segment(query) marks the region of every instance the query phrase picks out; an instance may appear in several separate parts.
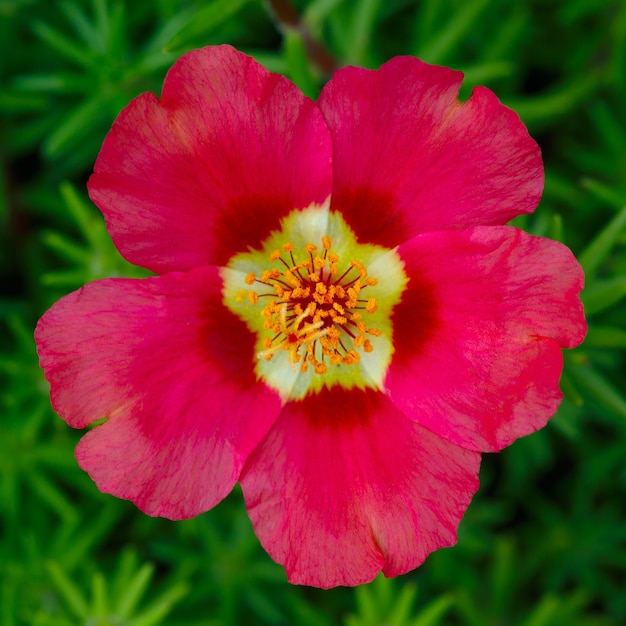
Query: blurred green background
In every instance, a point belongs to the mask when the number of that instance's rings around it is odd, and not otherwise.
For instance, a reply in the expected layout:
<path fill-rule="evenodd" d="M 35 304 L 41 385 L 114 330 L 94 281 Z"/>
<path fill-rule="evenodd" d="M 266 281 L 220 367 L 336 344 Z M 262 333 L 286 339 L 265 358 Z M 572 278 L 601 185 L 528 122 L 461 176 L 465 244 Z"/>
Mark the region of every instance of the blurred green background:
<path fill-rule="evenodd" d="M 0 0 L 0 523 L 0 626 L 227 626 L 236 624 L 382 626 L 610 626 L 626 624 L 626 395 L 624 391 L 626 332 L 626 3 L 619 0 L 318 0 L 293 2 L 300 22 L 288 17 L 279 1 L 279 17 L 259 0 Z M 239 491 L 206 515 L 180 523 L 146 517 L 131 504 L 101 494 L 74 461 L 73 448 L 81 434 L 68 428 L 51 410 L 45 382 L 37 364 L 32 332 L 38 316 L 62 295 L 95 278 L 139 274 L 120 258 L 107 236 L 101 216 L 85 195 L 85 184 L 101 142 L 117 112 L 137 93 L 159 91 L 166 70 L 179 55 L 194 47 L 227 42 L 251 54 L 273 71 L 285 73 L 309 95 L 317 95 L 331 64 L 375 67 L 394 55 L 409 54 L 466 71 L 465 97 L 474 84 L 486 84 L 521 115 L 544 152 L 547 176 L 543 201 L 535 214 L 515 222 L 523 229 L 562 240 L 576 252 L 588 273 L 584 300 L 591 328 L 584 346 L 567 353 L 562 386 L 567 398 L 549 426 L 497 455 L 485 455 L 480 488 L 461 526 L 458 546 L 433 554 L 419 570 L 394 580 L 380 578 L 359 588 L 326 591 L 290 586 L 282 570 L 262 551 L 250 527 Z M 307 55 L 305 41 L 317 41 L 320 47 Z"/>

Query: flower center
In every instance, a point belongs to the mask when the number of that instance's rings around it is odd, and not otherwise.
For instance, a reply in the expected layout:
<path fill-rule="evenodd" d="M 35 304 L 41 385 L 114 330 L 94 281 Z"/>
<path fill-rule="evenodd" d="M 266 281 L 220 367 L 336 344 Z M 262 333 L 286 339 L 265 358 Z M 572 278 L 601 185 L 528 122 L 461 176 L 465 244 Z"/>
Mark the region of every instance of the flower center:
<path fill-rule="evenodd" d="M 254 336 L 253 368 L 258 379 L 279 393 L 284 402 L 295 400 L 338 386 L 347 389 L 382 389 L 393 351 L 392 309 L 400 300 L 408 281 L 402 261 L 395 250 L 358 240 L 340 212 L 331 211 L 329 198 L 325 203 L 291 211 L 257 248 L 247 247 L 234 255 L 220 271 L 223 282 L 223 304 L 234 314 L 239 317 Z"/>
<path fill-rule="evenodd" d="M 360 351 L 372 352 L 374 348 L 368 336 L 381 336 L 381 330 L 368 326 L 365 319 L 377 310 L 376 297 L 368 297 L 367 288 L 378 284 L 378 279 L 369 276 L 363 263 L 353 259 L 342 266 L 340 256 L 332 250 L 330 237 L 321 236 L 321 251 L 314 243 L 307 243 L 296 259 L 293 243 L 287 242 L 269 254 L 269 260 L 276 266 L 263 270 L 258 277 L 252 271 L 245 276 L 245 283 L 251 286 L 258 285 L 261 291 L 249 290 L 248 298 L 252 304 L 257 304 L 261 298 L 269 300 L 261 312 L 267 334 L 263 340 L 263 349 L 257 356 L 269 361 L 281 350 L 287 350 L 289 363 L 294 367 L 299 366 L 301 372 L 307 372 L 310 365 L 317 374 L 326 374 L 329 365 L 354 365 L 361 361 Z"/>

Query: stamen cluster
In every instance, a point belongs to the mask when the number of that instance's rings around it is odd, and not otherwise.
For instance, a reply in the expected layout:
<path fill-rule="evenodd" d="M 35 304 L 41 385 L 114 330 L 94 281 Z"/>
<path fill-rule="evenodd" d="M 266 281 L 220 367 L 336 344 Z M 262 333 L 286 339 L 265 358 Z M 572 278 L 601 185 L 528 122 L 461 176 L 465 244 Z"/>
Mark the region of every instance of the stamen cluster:
<path fill-rule="evenodd" d="M 373 352 L 373 345 L 366 335 L 381 336 L 381 330 L 367 327 L 362 314 L 373 314 L 377 309 L 376 297 L 363 298 L 363 291 L 378 284 L 377 278 L 370 277 L 363 264 L 353 259 L 340 275 L 338 267 L 341 257 L 332 251 L 330 238 L 322 237 L 322 251 L 318 252 L 317 246 L 311 243 L 305 246 L 302 260 L 296 262 L 293 244 L 289 242 L 270 253 L 269 260 L 281 265 L 264 271 L 258 277 L 253 273 L 246 274 L 245 281 L 248 285 L 260 284 L 271 289 L 266 292 L 248 291 L 250 303 L 257 304 L 260 298 L 270 298 L 260 314 L 265 318 L 264 327 L 269 333 L 263 342 L 264 349 L 257 356 L 270 361 L 279 350 L 288 350 L 289 361 L 294 367 L 299 364 L 301 371 L 305 373 L 311 364 L 317 374 L 325 374 L 329 365 L 356 364 L 361 358 L 359 350 Z"/>

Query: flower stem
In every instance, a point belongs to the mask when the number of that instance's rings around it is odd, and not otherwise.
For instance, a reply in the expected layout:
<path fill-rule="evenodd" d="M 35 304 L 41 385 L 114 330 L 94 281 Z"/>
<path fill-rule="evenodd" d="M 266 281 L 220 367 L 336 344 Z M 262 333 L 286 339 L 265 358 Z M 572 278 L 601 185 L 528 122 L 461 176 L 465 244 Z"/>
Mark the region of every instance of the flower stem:
<path fill-rule="evenodd" d="M 340 64 L 325 47 L 314 38 L 304 22 L 300 17 L 290 0 L 268 0 L 269 12 L 274 18 L 279 29 L 285 31 L 290 30 L 298 32 L 304 44 L 307 55 L 311 62 L 316 66 L 324 73 L 329 75 L 339 68 Z"/>

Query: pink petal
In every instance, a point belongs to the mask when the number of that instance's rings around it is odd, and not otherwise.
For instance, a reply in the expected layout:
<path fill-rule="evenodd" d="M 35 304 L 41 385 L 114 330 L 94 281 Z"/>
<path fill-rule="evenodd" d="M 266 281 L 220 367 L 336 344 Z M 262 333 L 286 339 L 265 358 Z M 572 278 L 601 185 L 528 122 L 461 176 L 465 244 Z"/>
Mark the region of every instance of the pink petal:
<path fill-rule="evenodd" d="M 458 447 L 413 423 L 392 406 L 382 394 L 373 391 L 347 390 L 335 387 L 301 401 L 287 404 L 273 429 L 250 457 L 242 474 L 241 483 L 251 519 L 257 534 L 272 558 L 284 565 L 291 582 L 327 588 L 338 585 L 355 585 L 372 580 L 381 569 L 389 577 L 415 569 L 434 549 L 455 544 L 458 524 L 478 486 L 479 454 Z"/>
<path fill-rule="evenodd" d="M 290 210 L 326 200 L 331 188 L 331 150 L 329 134 L 318 108 L 284 77 L 270 73 L 249 57 L 226 45 L 192 51 L 177 61 L 166 77 L 161 101 L 149 93 L 139 96 L 122 111 L 106 138 L 88 185 L 91 197 L 103 212 L 113 240 L 127 260 L 159 272 L 183 270 L 206 264 L 225 264 L 233 254 L 259 244 Z"/>
<path fill-rule="evenodd" d="M 462 104 L 456 99 L 463 74 L 443 67 L 428 65 L 415 58 L 396 57 L 376 71 L 354 68 L 339 70 L 323 91 L 318 102 L 331 131 L 333 142 L 333 209 L 340 210 L 361 240 L 392 247 L 421 232 L 486 224 L 502 224 L 519 214 L 532 212 L 540 200 L 543 184 L 543 167 L 539 149 L 516 114 L 501 104 L 487 88 L 476 88 L 468 101 Z"/>
<path fill-rule="evenodd" d="M 215 268 L 204 268 L 185 274 L 171 274 L 143 280 L 111 279 L 92 283 L 60 300 L 42 317 L 35 332 L 41 363 L 50 382 L 53 406 L 72 427 L 84 427 L 99 418 L 107 417 L 107 422 L 91 430 L 79 443 L 76 453 L 80 465 L 90 474 L 101 490 L 132 501 L 146 513 L 176 519 L 196 515 L 212 507 L 230 492 L 248 455 L 269 428 L 281 408 L 277 395 L 256 383 L 253 371 L 254 348 L 252 333 L 222 305 L 221 281 Z"/>
<path fill-rule="evenodd" d="M 459 445 L 481 451 L 498 450 L 543 426 L 555 412 L 562 398 L 558 385 L 562 367 L 561 347 L 574 347 L 583 340 L 586 329 L 579 293 L 583 286 L 582 270 L 569 250 L 559 243 L 530 235 L 511 227 L 477 227 L 467 231 L 445 231 L 420 235 L 398 248 L 409 279 L 407 290 L 393 314 L 395 352 L 384 384 L 391 401 L 419 424 Z"/>

